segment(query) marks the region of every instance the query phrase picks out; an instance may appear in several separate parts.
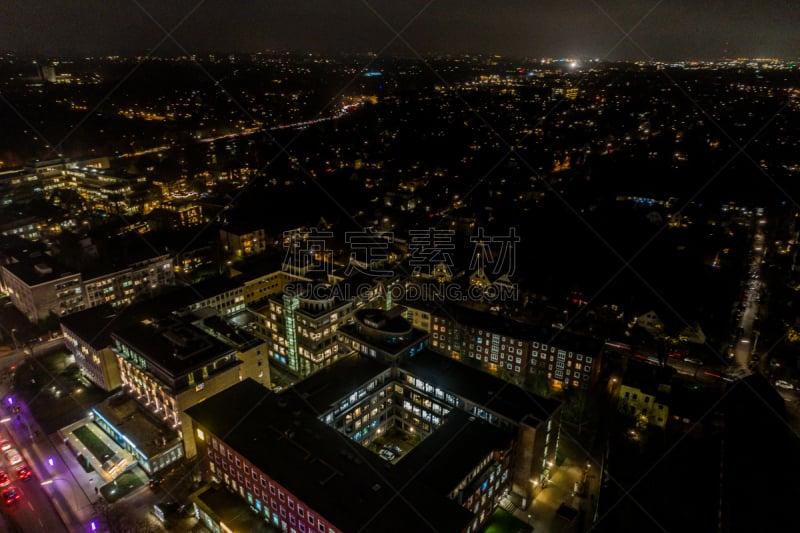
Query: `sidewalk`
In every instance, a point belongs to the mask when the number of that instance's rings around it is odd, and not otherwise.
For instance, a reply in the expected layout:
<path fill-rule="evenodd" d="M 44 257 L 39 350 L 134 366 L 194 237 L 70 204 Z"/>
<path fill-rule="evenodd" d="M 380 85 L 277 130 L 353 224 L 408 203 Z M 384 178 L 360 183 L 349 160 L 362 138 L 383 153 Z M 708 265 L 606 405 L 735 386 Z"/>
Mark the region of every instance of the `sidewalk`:
<path fill-rule="evenodd" d="M 599 489 L 599 476 L 601 465 L 594 461 L 590 462 L 591 466 L 587 471 L 584 451 L 564 434 L 559 444 L 559 451 L 565 458 L 562 464 L 553 468 L 549 481 L 545 483 L 543 488 L 539 488 L 532 505 L 526 510 L 518 508 L 509 509 L 515 517 L 531 525 L 534 529 L 534 533 L 580 533 L 590 529 L 595 502 Z M 583 520 L 579 515 L 574 521 L 570 522 L 558 516 L 557 512 L 562 503 L 584 512 Z M 573 495 L 575 484 L 583 478 L 585 472 L 587 472 L 586 492 L 583 496 Z"/>

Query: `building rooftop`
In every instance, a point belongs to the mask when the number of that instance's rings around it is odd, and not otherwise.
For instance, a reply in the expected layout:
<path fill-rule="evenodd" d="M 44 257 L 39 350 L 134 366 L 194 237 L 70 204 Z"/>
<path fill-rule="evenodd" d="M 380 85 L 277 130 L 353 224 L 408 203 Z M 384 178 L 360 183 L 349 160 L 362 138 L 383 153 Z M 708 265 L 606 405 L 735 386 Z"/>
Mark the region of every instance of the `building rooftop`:
<path fill-rule="evenodd" d="M 423 349 L 412 357 L 403 359 L 399 366 L 436 387 L 452 392 L 504 417 L 518 423 L 524 422 L 534 426 L 540 421 L 548 418 L 562 405 L 559 401 L 541 397 L 483 371 L 434 352 L 428 349 Z"/>
<path fill-rule="evenodd" d="M 464 325 L 522 340 L 538 341 L 585 354 L 592 355 L 599 353 L 603 346 L 603 341 L 575 334 L 562 330 L 555 329 L 548 325 L 536 325 L 526 322 L 519 321 L 493 313 L 453 304 L 445 304 L 439 307 L 439 311 L 433 310 L 432 314 L 445 317 L 458 322 Z"/>
<path fill-rule="evenodd" d="M 388 369 L 389 365 L 383 363 L 373 358 L 354 356 L 349 356 L 338 361 L 333 365 L 327 366 L 296 384 L 293 388 L 308 404 L 315 412 L 324 413 L 335 407 L 336 402 L 349 394 L 355 389 L 371 380 Z"/>
<path fill-rule="evenodd" d="M 118 393 L 92 408 L 100 415 L 126 436 L 138 450 L 148 457 L 152 457 L 163 451 L 172 447 L 180 441 L 180 435 L 134 400 L 123 393 Z"/>
<path fill-rule="evenodd" d="M 473 454 L 461 439 L 446 438 L 455 435 L 465 423 L 476 425 L 476 435 L 482 425 L 495 433 L 498 429 L 468 418 L 462 413 L 452 413 L 440 430 L 442 437 L 429 437 L 404 459 L 392 465 L 322 422 L 314 406 L 325 402 L 315 397 L 310 401 L 302 387 L 294 387 L 277 395 L 248 379 L 187 410 L 187 414 L 210 432 L 223 438 L 227 444 L 344 532 L 361 530 L 400 532 L 463 531 L 473 515 L 448 497 L 441 489 L 462 473 L 460 466 L 451 472 L 447 466 L 456 463 L 463 453 Z M 345 365 L 327 377 L 336 378 L 346 376 L 354 367 Z M 480 436 L 476 449 L 483 453 L 492 442 Z M 232 417 L 231 412 L 242 413 L 240 417 Z"/>
<path fill-rule="evenodd" d="M 29 286 L 34 286 L 49 282 L 71 275 L 80 275 L 80 273 L 75 273 L 67 271 L 54 260 L 48 256 L 41 255 L 35 258 L 25 259 L 15 263 L 12 263 L 2 266 Z"/>
<path fill-rule="evenodd" d="M 230 492 L 225 487 L 205 486 L 190 496 L 191 500 L 198 503 L 211 518 L 225 525 L 230 531 L 254 533 L 273 533 L 278 530 L 267 524 L 263 518 L 257 517 L 240 497 Z"/>
<path fill-rule="evenodd" d="M 621 383 L 625 386 L 632 387 L 638 389 L 644 393 L 653 396 L 662 396 L 658 388 L 663 385 L 669 386 L 676 371 L 671 367 L 663 367 L 643 362 L 638 362 L 632 359 L 628 364 Z"/>
<path fill-rule="evenodd" d="M 81 339 L 97 350 L 107 347 L 112 344 L 111 333 L 116 330 L 146 319 L 165 316 L 174 311 L 184 307 L 197 299 L 196 295 L 190 287 L 169 288 L 157 297 L 134 303 L 126 307 L 115 309 L 106 304 L 87 309 L 60 318 L 63 325 Z"/>
<path fill-rule="evenodd" d="M 242 281 L 237 279 L 223 276 L 217 276 L 206 278 L 199 282 L 191 285 L 196 292 L 199 300 L 216 296 L 224 293 L 230 291 L 241 289 L 243 285 Z"/>
<path fill-rule="evenodd" d="M 132 348 L 148 361 L 148 366 L 160 369 L 168 378 L 173 379 L 204 366 L 228 354 L 234 355 L 236 350 L 228 346 L 184 320 L 174 316 L 167 316 L 157 319 L 137 322 L 120 329 L 115 328 L 112 336 Z M 233 356 L 231 364 L 239 361 Z"/>

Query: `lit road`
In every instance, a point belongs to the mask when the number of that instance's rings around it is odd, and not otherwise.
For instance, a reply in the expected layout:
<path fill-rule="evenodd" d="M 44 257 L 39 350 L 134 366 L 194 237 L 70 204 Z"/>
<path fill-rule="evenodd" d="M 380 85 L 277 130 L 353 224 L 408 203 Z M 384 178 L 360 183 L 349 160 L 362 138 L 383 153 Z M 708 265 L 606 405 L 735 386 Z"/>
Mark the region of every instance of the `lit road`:
<path fill-rule="evenodd" d="M 53 339 L 50 339 L 40 343 L 35 344 L 28 348 L 11 350 L 10 351 L 0 352 L 0 364 L 4 368 L 18 365 L 22 362 L 24 358 L 28 356 L 31 350 L 34 355 L 39 355 L 63 347 L 64 343 L 64 337 L 60 336 Z"/>
<path fill-rule="evenodd" d="M 321 123 L 337 120 L 345 116 L 349 113 L 361 107 L 361 103 L 357 103 L 342 106 L 334 115 L 310 120 L 275 126 L 264 128 L 249 128 L 239 132 L 216 136 L 195 139 L 202 143 L 211 143 L 217 141 L 245 137 L 259 133 L 292 129 L 303 129 Z M 164 145 L 119 155 L 118 158 L 126 158 L 167 151 L 172 149 L 174 145 Z"/>
<path fill-rule="evenodd" d="M 751 260 L 745 292 L 743 297 L 745 308 L 742 313 L 738 326 L 740 333 L 734 351 L 734 358 L 738 366 L 744 369 L 748 369 L 755 342 L 753 324 L 758 313 L 761 288 L 761 275 L 762 263 L 765 253 L 765 236 L 762 229 L 767 220 L 761 219 L 758 224 L 754 238 Z"/>
<path fill-rule="evenodd" d="M 31 467 L 34 473 L 29 479 L 22 481 L 17 479 L 15 467 L 10 465 L 6 459 L 2 460 L 2 469 L 8 474 L 11 481 L 11 485 L 21 493 L 21 500 L 11 506 L 3 506 L 3 519 L 7 524 L 10 532 L 19 527 L 19 531 L 30 532 L 64 532 L 69 530 L 56 512 L 48 495 L 40 484 L 42 475 L 47 476 L 44 465 L 40 461 L 37 452 L 38 445 L 32 440 L 22 416 L 18 422 L 15 415 L 11 415 L 7 409 L 2 409 L 3 418 L 2 429 L 3 436 L 11 441 L 23 457 L 25 463 Z"/>

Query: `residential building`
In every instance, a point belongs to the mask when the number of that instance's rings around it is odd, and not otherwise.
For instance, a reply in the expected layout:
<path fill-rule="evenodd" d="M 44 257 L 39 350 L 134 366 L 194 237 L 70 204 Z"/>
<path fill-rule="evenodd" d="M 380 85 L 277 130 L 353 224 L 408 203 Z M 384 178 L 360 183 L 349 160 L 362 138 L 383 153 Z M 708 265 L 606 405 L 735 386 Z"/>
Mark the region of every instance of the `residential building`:
<path fill-rule="evenodd" d="M 45 319 L 52 313 L 61 317 L 80 310 L 108 303 L 114 306 L 128 305 L 136 298 L 173 284 L 174 278 L 172 258 L 167 254 L 141 259 L 125 267 L 109 268 L 93 274 L 85 275 L 68 271 L 49 256 L 42 255 L 0 266 L 0 276 L 16 308 L 33 322 Z"/>
<path fill-rule="evenodd" d="M 618 408 L 622 413 L 632 416 L 638 424 L 645 426 L 652 425 L 665 429 L 669 419 L 669 398 L 671 390 L 671 382 L 674 372 L 673 368 L 631 361 L 626 368 L 619 391 Z"/>
<path fill-rule="evenodd" d="M 224 251 L 228 254 L 241 257 L 247 257 L 258 254 L 263 253 L 266 249 L 267 242 L 265 229 L 257 225 L 241 222 L 230 222 L 220 229 L 220 240 Z"/>
<path fill-rule="evenodd" d="M 560 330 L 518 321 L 497 314 L 457 305 L 444 304 L 434 305 L 423 301 L 413 302 L 399 302 L 406 307 L 406 315 L 416 327 L 422 328 L 427 325 L 430 333 L 430 348 L 455 359 L 476 365 L 486 371 L 517 383 L 524 383 L 528 377 L 536 375 L 545 377 L 553 389 L 574 388 L 587 389 L 599 370 L 598 358 L 603 346 L 602 342 Z"/>
<path fill-rule="evenodd" d="M 63 316 L 85 308 L 85 301 L 81 274 L 64 270 L 49 257 L 43 255 L 31 260 L 24 260 L 0 266 L 0 276 L 14 306 L 33 323 L 48 318 L 51 313 L 57 316 Z"/>

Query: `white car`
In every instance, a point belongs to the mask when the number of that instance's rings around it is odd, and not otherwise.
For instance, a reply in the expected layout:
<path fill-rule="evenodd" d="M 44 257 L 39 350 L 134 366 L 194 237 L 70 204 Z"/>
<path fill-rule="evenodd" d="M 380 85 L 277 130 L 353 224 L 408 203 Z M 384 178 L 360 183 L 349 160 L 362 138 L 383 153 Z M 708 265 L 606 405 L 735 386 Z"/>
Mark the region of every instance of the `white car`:
<path fill-rule="evenodd" d="M 781 388 L 790 390 L 794 390 L 794 386 L 790 383 L 784 380 L 778 380 L 776 381 L 775 382 L 775 386 Z"/>
<path fill-rule="evenodd" d="M 4 452 L 12 448 L 13 446 L 11 442 L 5 439 L 1 439 L 3 440 L 0 440 L 0 451 Z"/>
<path fill-rule="evenodd" d="M 385 448 L 381 450 L 380 449 L 379 456 L 385 460 L 390 462 L 395 459 L 396 455 L 390 450 L 386 448 Z"/>
<path fill-rule="evenodd" d="M 17 450 L 12 448 L 5 452 L 5 457 L 9 465 L 13 466 L 23 462 L 23 459 Z"/>

